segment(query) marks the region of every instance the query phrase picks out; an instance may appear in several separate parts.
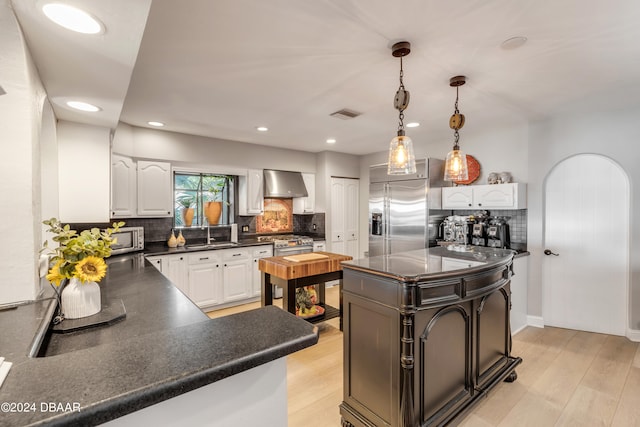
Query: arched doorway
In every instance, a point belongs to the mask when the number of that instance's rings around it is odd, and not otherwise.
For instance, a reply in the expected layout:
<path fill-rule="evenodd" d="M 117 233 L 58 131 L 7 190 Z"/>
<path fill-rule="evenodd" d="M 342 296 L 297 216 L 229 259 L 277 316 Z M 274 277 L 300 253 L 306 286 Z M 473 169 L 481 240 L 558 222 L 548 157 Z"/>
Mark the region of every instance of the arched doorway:
<path fill-rule="evenodd" d="M 605 156 L 593 154 L 580 154 L 561 161 L 548 173 L 544 186 L 544 247 L 549 251 L 543 260 L 543 316 L 545 325 L 617 335 L 625 335 L 628 323 L 629 219 L 630 200 L 629 181 L 625 172 L 617 163 Z"/>

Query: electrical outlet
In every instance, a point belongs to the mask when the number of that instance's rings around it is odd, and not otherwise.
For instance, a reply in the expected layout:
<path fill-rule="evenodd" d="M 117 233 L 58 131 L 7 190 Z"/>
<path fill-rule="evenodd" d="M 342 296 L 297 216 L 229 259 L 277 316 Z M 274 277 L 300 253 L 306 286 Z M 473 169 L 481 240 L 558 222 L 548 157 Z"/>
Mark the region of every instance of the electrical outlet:
<path fill-rule="evenodd" d="M 316 224 L 312 224 L 312 228 L 314 231 L 317 230 L 317 225 Z"/>
<path fill-rule="evenodd" d="M 242 228 L 242 232 L 248 232 L 249 230 L 249 226 L 247 225 L 243 225 Z"/>

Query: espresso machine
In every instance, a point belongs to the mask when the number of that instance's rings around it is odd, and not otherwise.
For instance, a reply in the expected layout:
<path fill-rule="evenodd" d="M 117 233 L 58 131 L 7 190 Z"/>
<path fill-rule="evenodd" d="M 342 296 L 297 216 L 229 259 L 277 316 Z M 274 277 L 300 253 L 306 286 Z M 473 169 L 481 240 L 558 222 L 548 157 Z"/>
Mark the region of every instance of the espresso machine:
<path fill-rule="evenodd" d="M 510 218 L 508 217 L 492 217 L 487 228 L 487 246 L 497 248 L 510 248 L 510 239 L 509 226 L 507 222 Z"/>
<path fill-rule="evenodd" d="M 472 224 L 471 244 L 477 246 L 487 246 L 487 236 L 488 220 L 487 211 L 483 211 L 474 213 L 475 223 Z"/>

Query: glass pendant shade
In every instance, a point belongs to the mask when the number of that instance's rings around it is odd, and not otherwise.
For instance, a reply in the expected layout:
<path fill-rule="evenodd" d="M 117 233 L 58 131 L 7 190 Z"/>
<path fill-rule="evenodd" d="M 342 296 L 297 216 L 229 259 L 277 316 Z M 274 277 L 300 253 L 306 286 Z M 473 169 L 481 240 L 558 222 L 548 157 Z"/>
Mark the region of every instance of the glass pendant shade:
<path fill-rule="evenodd" d="M 416 173 L 416 168 L 415 159 L 412 141 L 410 137 L 403 135 L 399 135 L 392 139 L 390 144 L 388 164 L 388 175 L 399 175 Z"/>
<path fill-rule="evenodd" d="M 451 181 L 463 181 L 468 180 L 468 169 L 466 155 L 461 150 L 454 148 L 452 151 L 448 153 L 445 162 L 445 167 L 444 180 Z"/>

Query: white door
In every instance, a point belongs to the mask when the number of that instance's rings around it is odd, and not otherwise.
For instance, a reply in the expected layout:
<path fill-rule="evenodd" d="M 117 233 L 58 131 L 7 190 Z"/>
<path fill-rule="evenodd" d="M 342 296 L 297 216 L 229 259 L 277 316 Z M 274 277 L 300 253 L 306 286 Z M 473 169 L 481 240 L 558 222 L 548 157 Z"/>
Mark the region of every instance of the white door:
<path fill-rule="evenodd" d="M 545 185 L 545 249 L 559 255 L 547 254 L 543 259 L 543 315 L 545 325 L 617 335 L 625 335 L 627 323 L 628 285 L 629 184 L 625 173 L 615 162 L 603 156 L 591 154 L 582 154 L 567 159 L 559 163 L 548 175 Z"/>
<path fill-rule="evenodd" d="M 330 252 L 341 254 L 346 254 L 345 236 L 346 232 L 345 227 L 345 207 L 344 203 L 345 197 L 345 180 L 341 178 L 337 178 L 331 177 L 331 211 L 330 234 L 331 238 L 330 243 Z"/>

